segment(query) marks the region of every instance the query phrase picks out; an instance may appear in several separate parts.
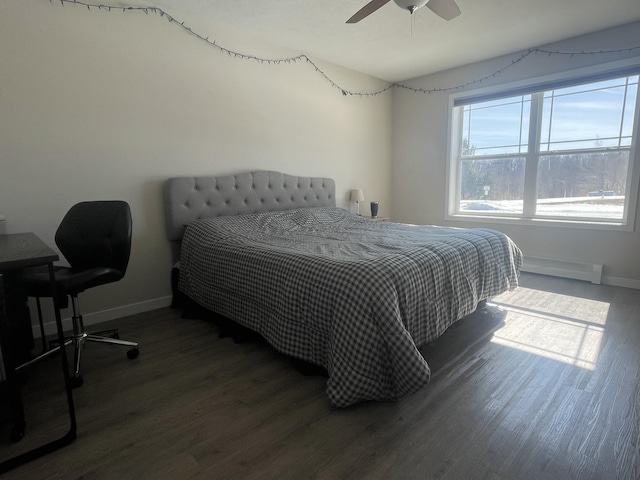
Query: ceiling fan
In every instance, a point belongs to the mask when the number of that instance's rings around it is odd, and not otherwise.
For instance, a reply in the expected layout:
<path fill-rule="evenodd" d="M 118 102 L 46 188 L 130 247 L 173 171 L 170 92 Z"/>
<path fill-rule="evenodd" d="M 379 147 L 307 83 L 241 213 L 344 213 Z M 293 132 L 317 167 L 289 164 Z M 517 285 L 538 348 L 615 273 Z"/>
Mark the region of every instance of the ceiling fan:
<path fill-rule="evenodd" d="M 397 5 L 413 14 L 414 11 L 426 5 L 430 9 L 437 15 L 446 20 L 451 20 L 462 13 L 454 0 L 393 0 Z M 350 18 L 346 23 L 356 23 L 373 13 L 391 0 L 372 0 Z"/>

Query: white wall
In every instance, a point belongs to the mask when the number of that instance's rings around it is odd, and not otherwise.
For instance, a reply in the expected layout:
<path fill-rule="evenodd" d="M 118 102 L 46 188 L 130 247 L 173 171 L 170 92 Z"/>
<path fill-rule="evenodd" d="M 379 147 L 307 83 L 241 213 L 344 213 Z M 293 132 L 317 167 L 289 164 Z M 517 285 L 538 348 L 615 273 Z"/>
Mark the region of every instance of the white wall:
<path fill-rule="evenodd" d="M 130 202 L 134 220 L 134 237 L 130 266 L 124 281 L 85 292 L 80 301 L 88 319 L 100 320 L 168 303 L 170 255 L 165 235 L 160 186 L 167 177 L 181 175 L 220 175 L 260 169 L 276 170 L 296 175 L 335 177 L 339 206 L 348 207 L 348 190 L 363 187 L 367 200 L 380 200 L 382 216 L 390 211 L 391 93 L 372 98 L 345 97 L 304 62 L 277 66 L 232 58 L 199 41 L 156 14 L 109 12 L 41 0 L 2 0 L 0 8 L 0 214 L 5 216 L 7 233 L 34 231 L 51 245 L 59 221 L 73 203 L 91 199 L 122 199 Z M 338 83 L 350 91 L 373 91 L 385 85 L 381 81 L 319 61 L 319 66 Z M 203 32 L 222 45 L 251 53 L 252 45 L 239 38 L 215 36 L 217 32 Z M 255 54 L 280 58 L 298 54 L 255 45 Z"/>
<path fill-rule="evenodd" d="M 512 226 L 501 224 L 471 224 L 467 222 L 448 222 L 444 221 L 445 205 L 448 105 L 448 93 L 417 94 L 406 90 L 394 90 L 393 167 L 392 176 L 393 206 L 392 215 L 395 220 L 412 223 L 449 225 L 462 227 L 479 226 L 501 230 L 511 236 L 527 255 L 604 264 L 604 282 L 640 288 L 640 208 L 636 211 L 635 232 L 623 232 L 530 226 Z M 477 88 L 507 83 L 597 64 L 610 62 L 640 55 L 640 50 L 620 54 L 564 56 L 532 55 L 493 78 L 471 88 Z M 565 41 L 548 46 L 552 51 L 594 51 L 620 49 L 640 46 L 640 24 L 636 23 Z M 519 57 L 521 52 L 405 82 L 415 88 L 433 89 L 460 85 L 496 72 Z"/>

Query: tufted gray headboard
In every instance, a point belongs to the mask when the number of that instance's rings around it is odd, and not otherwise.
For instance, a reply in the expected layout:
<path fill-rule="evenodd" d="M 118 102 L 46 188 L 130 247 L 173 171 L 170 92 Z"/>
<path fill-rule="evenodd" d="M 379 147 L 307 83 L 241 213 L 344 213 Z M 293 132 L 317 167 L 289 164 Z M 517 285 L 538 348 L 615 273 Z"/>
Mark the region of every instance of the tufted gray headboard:
<path fill-rule="evenodd" d="M 221 177 L 177 177 L 168 179 L 164 186 L 164 195 L 167 235 L 170 241 L 180 241 L 186 225 L 198 219 L 222 216 L 284 210 L 303 207 L 336 206 L 334 180 L 329 178 L 299 177 L 272 171 L 256 171 Z"/>

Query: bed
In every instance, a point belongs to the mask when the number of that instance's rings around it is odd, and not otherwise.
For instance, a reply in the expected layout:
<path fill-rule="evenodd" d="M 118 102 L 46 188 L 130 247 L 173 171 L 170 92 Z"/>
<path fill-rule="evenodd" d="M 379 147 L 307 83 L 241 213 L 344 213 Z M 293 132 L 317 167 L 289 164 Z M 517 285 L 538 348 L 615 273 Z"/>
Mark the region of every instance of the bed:
<path fill-rule="evenodd" d="M 326 369 L 328 375 L 326 391 L 331 404 L 342 408 L 361 401 L 396 399 L 416 392 L 430 380 L 430 368 L 418 349 L 443 334 L 450 325 L 473 312 L 480 302 L 517 286 L 522 257 L 520 250 L 505 234 L 487 229 L 467 229 L 375 222 L 336 207 L 335 182 L 328 178 L 298 177 L 268 170 L 221 177 L 178 177 L 167 180 L 164 191 L 168 238 L 172 241 L 179 268 L 178 291 L 201 306 L 263 336 L 279 352 Z"/>

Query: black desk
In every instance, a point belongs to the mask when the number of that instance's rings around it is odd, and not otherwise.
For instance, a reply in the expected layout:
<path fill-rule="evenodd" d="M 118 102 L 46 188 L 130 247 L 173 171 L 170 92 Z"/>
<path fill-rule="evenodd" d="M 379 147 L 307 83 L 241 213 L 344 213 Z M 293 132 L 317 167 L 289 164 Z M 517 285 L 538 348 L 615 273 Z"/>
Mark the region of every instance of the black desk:
<path fill-rule="evenodd" d="M 65 343 L 59 307 L 55 289 L 53 262 L 59 258 L 56 252 L 49 247 L 33 233 L 18 234 L 0 235 L 0 289 L 4 288 L 2 284 L 2 274 L 23 268 L 45 265 L 49 266 L 49 271 L 53 292 L 53 298 L 58 339 L 61 345 Z M 61 366 L 66 392 L 70 425 L 69 431 L 60 438 L 22 454 L 0 463 L 0 473 L 48 453 L 68 444 L 76 438 L 76 422 L 71 385 L 68 373 L 68 363 L 65 348 L 60 349 Z M 10 330 L 9 319 L 0 311 L 0 338 L 4 360 L 5 370 L 9 387 L 11 402 L 14 418 L 14 429 L 24 428 L 24 416 L 19 385 L 15 377 L 16 361 L 11 356 L 11 342 L 7 342 L 6 332 Z"/>

